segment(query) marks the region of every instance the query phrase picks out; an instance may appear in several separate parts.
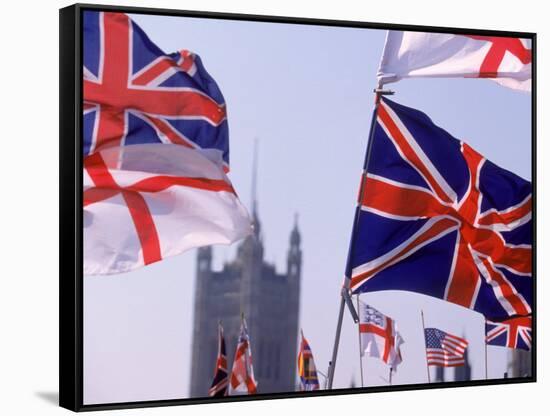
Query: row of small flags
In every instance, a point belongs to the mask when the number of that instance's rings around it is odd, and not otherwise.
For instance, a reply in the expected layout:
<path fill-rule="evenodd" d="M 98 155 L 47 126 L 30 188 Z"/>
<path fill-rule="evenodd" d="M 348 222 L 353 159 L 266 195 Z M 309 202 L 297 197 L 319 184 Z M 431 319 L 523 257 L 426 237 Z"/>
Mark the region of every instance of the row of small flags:
<path fill-rule="evenodd" d="M 396 321 L 370 306 L 360 302 L 360 319 L 359 324 L 361 355 L 378 358 L 386 364 L 394 371 L 402 361 L 400 346 L 405 343 L 397 328 Z M 423 327 L 425 341 L 427 366 L 455 367 L 465 365 L 464 355 L 469 344 L 466 339 L 437 328 L 429 327 Z M 513 349 L 521 349 L 529 351 L 531 347 L 531 317 L 517 317 L 500 322 L 486 321 L 485 328 L 486 335 L 485 340 L 486 345 L 505 347 Z"/>
<path fill-rule="evenodd" d="M 254 376 L 251 348 L 246 322 L 243 316 L 231 375 L 228 371 L 225 339 L 222 324 L 218 324 L 218 350 L 215 373 L 208 395 L 212 397 L 223 397 L 229 395 L 256 394 L 258 384 Z M 359 301 L 360 308 L 359 313 L 360 355 L 381 359 L 393 372 L 402 361 L 401 346 L 405 342 L 398 330 L 395 320 L 369 305 Z M 454 367 L 462 366 L 466 363 L 464 356 L 469 344 L 466 339 L 437 328 L 429 327 L 423 329 L 425 340 L 427 366 Z M 499 346 L 515 349 L 531 350 L 531 318 L 519 317 L 500 322 L 486 321 L 486 345 Z M 298 371 L 301 391 L 312 391 L 320 389 L 319 377 L 312 351 L 307 340 L 301 330 L 301 339 L 298 357 Z"/>
<path fill-rule="evenodd" d="M 235 356 L 233 363 L 231 374 L 228 371 L 225 339 L 222 324 L 218 324 L 218 350 L 215 373 L 211 386 L 207 394 L 211 397 L 223 397 L 229 395 L 248 395 L 256 393 L 258 384 L 254 376 L 253 364 L 251 351 L 250 340 L 245 319 L 242 316 L 241 326 Z M 311 349 L 302 331 L 300 348 L 298 356 L 298 371 L 301 383 L 301 391 L 307 391 L 319 390 L 320 386 L 316 368 Z"/>
<path fill-rule="evenodd" d="M 256 394 L 257 384 L 254 375 L 251 350 L 249 337 L 245 319 L 242 317 L 241 327 L 231 373 L 229 377 L 228 371 L 225 339 L 221 322 L 218 326 L 218 351 L 215 374 L 213 381 L 208 393 L 209 397 L 222 397 L 228 395 Z"/>

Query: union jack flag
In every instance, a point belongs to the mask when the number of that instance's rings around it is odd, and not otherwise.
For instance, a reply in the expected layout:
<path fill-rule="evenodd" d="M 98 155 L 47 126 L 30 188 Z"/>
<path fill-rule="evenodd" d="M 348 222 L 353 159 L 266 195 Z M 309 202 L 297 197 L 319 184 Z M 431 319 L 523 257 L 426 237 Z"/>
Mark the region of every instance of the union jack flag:
<path fill-rule="evenodd" d="M 425 331 L 426 353 L 428 366 L 435 366 L 450 367 L 463 366 L 465 362 L 464 355 L 468 345 L 468 341 L 462 338 L 445 332 L 435 328 L 426 328 Z"/>
<path fill-rule="evenodd" d="M 83 150 L 85 156 L 105 148 L 147 143 L 171 143 L 193 148 L 212 148 L 221 150 L 227 171 L 229 160 L 228 128 L 224 98 L 214 79 L 206 71 L 199 56 L 186 50 L 167 55 L 151 41 L 139 26 L 123 13 L 84 11 L 83 84 L 84 113 L 83 120 Z"/>
<path fill-rule="evenodd" d="M 223 327 L 219 323 L 218 330 L 218 354 L 216 364 L 216 368 L 214 378 L 211 386 L 208 393 L 209 397 L 222 397 L 227 395 L 228 381 L 228 374 L 226 352 L 226 346 L 223 331 Z"/>
<path fill-rule="evenodd" d="M 486 320 L 486 343 L 489 345 L 502 346 L 514 349 L 518 349 L 531 350 L 532 336 L 532 318 L 529 316 L 525 317 L 516 317 L 499 322 Z"/>
<path fill-rule="evenodd" d="M 466 143 L 458 140 L 436 125 L 423 113 L 383 98 L 377 107 L 370 161 L 362 179 L 363 193 L 357 209 L 358 221 L 353 233 L 346 273 L 346 283 L 353 293 L 392 290 L 412 291 L 442 299 L 482 313 L 486 318 L 499 319 L 531 313 L 533 289 L 531 273 L 532 259 L 531 183 L 487 160 Z"/>
<path fill-rule="evenodd" d="M 227 175 L 229 158 L 228 131 L 224 99 L 216 83 L 205 70 L 198 56 L 187 51 L 166 54 L 153 44 L 139 26 L 123 13 L 84 11 L 83 16 L 84 31 L 83 46 L 83 141 L 84 163 L 83 181 L 84 191 L 84 274 L 94 275 L 126 272 L 180 253 L 191 248 L 214 244 L 229 244 L 249 234 L 251 230 L 250 218 L 238 198 Z"/>
<path fill-rule="evenodd" d="M 316 368 L 312 352 L 310 347 L 302 332 L 301 335 L 302 338 L 298 358 L 298 371 L 301 383 L 301 387 L 302 391 L 308 391 L 319 390 L 320 386 Z"/>

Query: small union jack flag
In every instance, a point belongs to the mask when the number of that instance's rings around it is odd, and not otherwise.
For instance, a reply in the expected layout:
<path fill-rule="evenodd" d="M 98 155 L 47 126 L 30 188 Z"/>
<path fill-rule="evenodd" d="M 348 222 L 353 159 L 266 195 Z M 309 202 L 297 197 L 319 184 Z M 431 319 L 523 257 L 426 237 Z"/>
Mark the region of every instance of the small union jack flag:
<path fill-rule="evenodd" d="M 468 345 L 468 341 L 462 338 L 445 332 L 435 328 L 426 328 L 425 331 L 426 353 L 428 366 L 435 366 L 450 367 L 463 366 L 465 362 L 464 355 Z"/>
<path fill-rule="evenodd" d="M 123 13 L 84 11 L 83 84 L 84 113 L 83 120 L 83 150 L 85 156 L 105 148 L 147 143 L 161 143 L 178 144 L 192 148 L 212 148 L 221 151 L 227 169 L 229 161 L 229 144 L 225 102 L 222 94 L 216 83 L 204 67 L 199 56 L 186 50 L 167 54 L 154 44 L 139 26 Z"/>
<path fill-rule="evenodd" d="M 302 338 L 298 358 L 298 371 L 301 383 L 301 387 L 302 391 L 308 391 L 319 390 L 320 386 L 317 372 L 312 352 L 310 347 L 302 332 L 301 335 Z"/>
<path fill-rule="evenodd" d="M 439 298 L 479 312 L 489 319 L 504 319 L 514 315 L 528 315 L 531 311 L 533 291 L 531 272 L 532 258 L 531 183 L 491 163 L 466 143 L 457 140 L 432 122 L 426 114 L 382 98 L 375 114 L 376 120 L 369 164 L 363 178 L 363 191 L 357 209 L 357 224 L 353 231 L 351 248 L 346 273 L 348 287 L 355 293 L 389 290 L 411 291 Z"/>
<path fill-rule="evenodd" d="M 218 354 L 216 364 L 216 368 L 214 378 L 211 386 L 208 393 L 209 397 L 222 397 L 227 395 L 228 381 L 228 374 L 226 352 L 226 348 L 224 336 L 223 331 L 223 327 L 219 323 L 218 330 Z"/>
<path fill-rule="evenodd" d="M 508 347 L 508 348 L 517 349 L 531 350 L 532 336 L 532 319 L 530 315 L 525 317 L 516 317 L 498 322 L 486 320 L 486 342 L 488 345 Z"/>

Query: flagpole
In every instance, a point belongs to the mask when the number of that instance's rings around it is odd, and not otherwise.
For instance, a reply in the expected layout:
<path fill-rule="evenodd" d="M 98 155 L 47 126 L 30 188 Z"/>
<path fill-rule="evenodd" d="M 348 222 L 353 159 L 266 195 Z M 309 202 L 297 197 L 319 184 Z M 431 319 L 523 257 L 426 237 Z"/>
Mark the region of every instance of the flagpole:
<path fill-rule="evenodd" d="M 334 374 L 339 344 L 339 339 L 340 339 L 343 316 L 345 304 L 344 296 L 342 294 L 340 303 L 338 319 L 333 350 L 332 358 L 329 364 L 328 379 L 327 388 L 328 390 L 332 389 Z"/>
<path fill-rule="evenodd" d="M 247 380 L 249 379 L 248 364 L 248 358 L 245 353 L 244 357 L 245 359 L 245 366 L 244 364 L 246 378 Z M 244 322 L 244 313 L 245 312 L 241 311 L 241 329 L 245 327 Z M 247 332 L 248 343 L 248 347 L 249 351 L 251 351 L 250 338 L 249 339 L 248 334 Z M 250 395 L 248 388 L 247 386 L 248 395 L 249 393 Z"/>
<path fill-rule="evenodd" d="M 342 287 L 338 319 L 333 350 L 332 359 L 329 364 L 328 381 L 327 389 L 332 389 L 338 350 L 344 311 L 347 298 L 349 301 L 349 282 L 346 276 L 344 287 Z M 380 102 L 380 97 L 383 95 L 392 95 L 394 91 L 384 90 L 380 88 L 376 88 L 374 91 L 375 95 L 375 103 L 373 115 L 371 122 L 363 168 L 359 194 L 359 201 L 362 201 L 364 190 L 364 177 L 366 173 L 371 152 L 378 107 Z M 359 217 L 359 209 L 356 209 L 355 214 L 352 231 L 356 228 Z M 353 248 L 353 238 L 350 239 L 350 247 L 348 253 L 348 260 Z M 348 303 L 348 307 L 353 308 L 352 304 Z"/>
<path fill-rule="evenodd" d="M 429 369 L 427 352 L 426 343 L 425 325 L 424 318 L 423 310 L 421 310 L 422 323 L 423 333 L 424 342 L 425 348 L 424 346 L 426 358 L 426 367 L 427 371 L 428 383 L 431 383 L 430 373 Z"/>
<path fill-rule="evenodd" d="M 391 387 L 392 383 L 392 371 L 393 369 L 390 365 L 389 374 L 389 384 Z"/>
<path fill-rule="evenodd" d="M 363 365 L 363 353 L 361 343 L 361 338 L 360 323 L 359 321 L 358 328 L 359 353 L 360 371 L 361 387 L 364 387 Z M 356 295 L 357 305 L 357 310 L 360 310 L 359 295 L 359 294 Z"/>
<path fill-rule="evenodd" d="M 488 350 L 486 333 L 487 323 L 486 317 L 484 317 L 485 325 L 484 331 L 485 337 L 484 336 L 485 350 L 485 371 L 486 379 L 488 379 Z"/>

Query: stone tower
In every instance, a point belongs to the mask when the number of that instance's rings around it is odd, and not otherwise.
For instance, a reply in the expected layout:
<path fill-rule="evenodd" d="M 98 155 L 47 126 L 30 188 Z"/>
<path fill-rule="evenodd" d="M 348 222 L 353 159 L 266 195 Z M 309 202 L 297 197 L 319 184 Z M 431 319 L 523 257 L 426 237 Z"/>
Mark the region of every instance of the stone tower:
<path fill-rule="evenodd" d="M 228 368 L 230 372 L 236 347 L 242 311 L 246 317 L 250 338 L 255 376 L 258 383 L 258 393 L 288 392 L 295 390 L 297 374 L 296 369 L 298 336 L 299 302 L 302 259 L 301 238 L 296 219 L 291 231 L 285 273 L 278 273 L 274 265 L 265 261 L 263 239 L 255 195 L 255 170 L 254 166 L 252 214 L 255 232 L 238 245 L 236 258 L 224 265 L 221 271 L 213 271 L 212 266 L 212 247 L 205 247 L 198 250 L 197 256 L 191 377 L 189 397 L 206 397 L 213 378 L 217 351 L 217 321 L 222 321 L 227 347 Z"/>
<path fill-rule="evenodd" d="M 437 366 L 436 369 L 435 373 L 435 377 L 434 381 L 437 382 L 444 382 L 445 380 L 444 367 L 440 366 Z"/>
<path fill-rule="evenodd" d="M 468 358 L 468 349 L 466 349 L 464 355 L 464 359 L 465 363 L 463 366 L 455 367 L 454 376 L 454 381 L 467 381 L 471 380 L 471 365 Z"/>
<path fill-rule="evenodd" d="M 513 350 L 509 350 L 508 371 L 508 377 L 530 377 L 532 374 L 532 352 L 519 349 L 515 349 Z"/>

